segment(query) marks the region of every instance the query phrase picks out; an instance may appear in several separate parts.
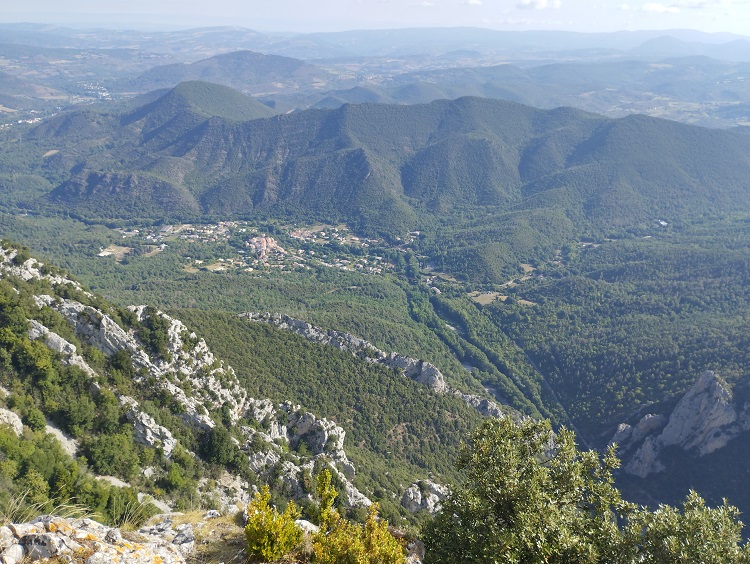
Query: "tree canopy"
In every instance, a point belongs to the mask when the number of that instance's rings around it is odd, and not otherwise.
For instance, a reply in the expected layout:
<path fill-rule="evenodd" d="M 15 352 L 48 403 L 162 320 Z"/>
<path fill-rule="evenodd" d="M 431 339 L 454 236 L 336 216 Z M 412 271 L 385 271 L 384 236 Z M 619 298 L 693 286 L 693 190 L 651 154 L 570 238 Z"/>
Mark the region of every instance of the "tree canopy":
<path fill-rule="evenodd" d="M 613 483 L 612 471 L 620 465 L 613 446 L 603 456 L 595 451 L 581 451 L 576 447 L 574 432 L 564 429 L 555 434 L 548 421 L 526 420 L 518 423 L 506 418 L 485 421 L 463 448 L 458 460 L 458 467 L 465 471 L 465 481 L 454 488 L 439 514 L 426 530 L 427 563 L 463 562 L 492 563 L 522 562 L 526 563 L 557 562 L 749 562 L 747 545 L 740 546 L 742 524 L 738 519 L 739 511 L 727 503 L 715 509 L 708 508 L 697 493 L 691 491 L 680 510 L 666 505 L 652 510 L 625 501 Z"/>

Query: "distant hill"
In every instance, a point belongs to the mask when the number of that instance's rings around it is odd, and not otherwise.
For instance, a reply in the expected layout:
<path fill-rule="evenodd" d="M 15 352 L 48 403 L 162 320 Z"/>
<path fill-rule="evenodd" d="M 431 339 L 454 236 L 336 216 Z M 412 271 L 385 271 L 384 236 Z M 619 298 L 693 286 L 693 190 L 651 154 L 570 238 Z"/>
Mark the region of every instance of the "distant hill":
<path fill-rule="evenodd" d="M 451 241 L 449 252 L 435 256 L 441 266 L 489 280 L 499 278 L 504 265 L 548 253 L 580 234 L 604 234 L 665 218 L 674 221 L 712 213 L 750 210 L 750 155 L 747 135 L 706 129 L 640 116 L 612 120 L 568 108 L 547 111 L 495 100 L 468 98 L 409 106 L 374 104 L 346 105 L 334 110 L 308 110 L 267 119 L 236 121 L 265 108 L 256 102 L 224 88 L 189 82 L 133 112 L 119 117 L 79 112 L 59 116 L 31 132 L 36 143 L 59 150 L 47 164 L 49 178 L 65 178 L 48 197 L 57 205 L 92 217 L 177 217 L 250 215 L 269 211 L 287 216 L 348 221 L 362 233 L 395 238 L 410 230 L 439 231 Z M 111 151 L 87 149 L 86 131 L 99 140 L 103 134 L 111 139 Z M 72 120 L 80 122 L 75 128 L 64 125 Z"/>
<path fill-rule="evenodd" d="M 744 39 L 736 39 L 725 43 L 711 44 L 682 40 L 672 36 L 665 35 L 653 38 L 630 50 L 631 55 L 642 57 L 662 58 L 669 57 L 705 56 L 727 61 L 733 61 L 750 62 L 750 40 Z"/>
<path fill-rule="evenodd" d="M 266 55 L 249 51 L 237 51 L 218 55 L 189 64 L 172 64 L 153 68 L 138 77 L 123 84 L 122 88 L 137 92 L 144 92 L 161 88 L 172 87 L 181 82 L 197 80 L 212 82 L 225 85 L 252 94 L 267 94 L 283 90 L 318 90 L 332 86 L 335 78 L 330 72 L 300 60 L 276 55 Z"/>
<path fill-rule="evenodd" d="M 276 114 L 274 110 L 253 98 L 228 87 L 203 81 L 188 81 L 179 84 L 162 96 L 125 116 L 124 121 L 128 123 L 144 120 L 144 128 L 150 130 L 160 127 L 182 115 L 191 114 L 198 120 L 215 117 L 233 121 L 245 121 L 269 117 Z"/>
<path fill-rule="evenodd" d="M 553 108 L 565 105 L 617 117 L 633 113 L 642 113 L 710 127 L 727 127 L 750 119 L 750 115 L 736 105 L 750 103 L 750 98 L 745 77 L 750 76 L 750 63 L 721 61 L 703 56 L 659 57 L 654 61 L 616 59 L 603 61 L 554 63 L 523 68 L 510 64 L 414 71 L 393 77 L 381 91 L 394 103 L 424 103 L 443 98 L 454 98 L 467 95 L 504 99 L 543 108 Z"/>

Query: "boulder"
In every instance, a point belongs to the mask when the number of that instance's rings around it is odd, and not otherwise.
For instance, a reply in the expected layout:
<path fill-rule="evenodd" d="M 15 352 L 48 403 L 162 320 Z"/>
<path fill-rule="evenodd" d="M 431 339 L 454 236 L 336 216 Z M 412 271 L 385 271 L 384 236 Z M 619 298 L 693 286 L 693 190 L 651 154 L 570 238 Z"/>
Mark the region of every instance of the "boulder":
<path fill-rule="evenodd" d="M 49 559 L 72 562 L 71 555 L 86 552 L 90 553 L 85 564 L 110 564 L 126 562 L 133 564 L 186 564 L 185 555 L 189 550 L 194 539 L 190 525 L 177 531 L 171 530 L 171 536 L 162 533 L 153 535 L 143 534 L 146 542 L 133 542 L 124 540 L 119 530 L 107 527 L 88 518 L 78 519 L 67 519 L 47 515 L 36 518 L 33 523 L 13 524 L 0 528 L 0 564 L 17 564 L 22 560 L 31 562 Z"/>
<path fill-rule="evenodd" d="M 411 484 L 404 492 L 401 499 L 402 506 L 412 513 L 422 510 L 426 511 L 431 515 L 437 513 L 441 507 L 441 503 L 449 494 L 449 489 L 445 486 L 436 483 L 429 480 L 424 480 Z"/>
<path fill-rule="evenodd" d="M 23 424 L 21 418 L 14 412 L 4 408 L 0 408 L 0 425 L 10 425 L 16 435 L 20 436 L 23 430 Z"/>

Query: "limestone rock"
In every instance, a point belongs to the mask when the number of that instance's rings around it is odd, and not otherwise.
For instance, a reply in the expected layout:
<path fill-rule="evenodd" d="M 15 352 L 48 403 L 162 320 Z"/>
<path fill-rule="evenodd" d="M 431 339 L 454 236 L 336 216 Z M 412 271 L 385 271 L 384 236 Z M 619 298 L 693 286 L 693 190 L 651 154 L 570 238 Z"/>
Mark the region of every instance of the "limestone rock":
<path fill-rule="evenodd" d="M 162 426 L 157 424 L 152 417 L 138 409 L 138 403 L 133 399 L 126 396 L 121 396 L 119 400 L 121 404 L 131 407 L 126 413 L 126 417 L 133 425 L 134 433 L 133 438 L 136 443 L 148 446 L 153 448 L 160 447 L 164 455 L 168 460 L 177 444 L 177 440 L 172 435 L 169 430 Z"/>
<path fill-rule="evenodd" d="M 664 415 L 658 414 L 648 414 L 641 418 L 633 429 L 631 437 L 631 442 L 637 442 L 648 435 L 663 429 L 668 420 Z"/>
<path fill-rule="evenodd" d="M 712 371 L 706 371 L 682 398 L 671 415 L 669 421 L 661 435 L 662 445 L 680 445 L 687 450 L 696 448 L 700 455 L 708 454 L 726 445 L 732 435 L 722 430 L 737 420 L 737 413 L 731 401 L 731 393 Z"/>
<path fill-rule="evenodd" d="M 0 552 L 16 543 L 16 538 L 10 528 L 6 526 L 2 526 L 0 529 Z"/>
<path fill-rule="evenodd" d="M 354 506 L 369 506 L 372 502 L 351 483 L 356 473 L 355 467 L 348 458 L 344 449 L 345 431 L 333 422 L 302 410 L 300 406 L 287 402 L 274 406 L 271 401 L 248 398 L 244 416 L 257 422 L 262 430 L 246 426 L 240 427 L 247 439 L 241 448 L 248 454 L 250 468 L 258 474 L 268 476 L 274 473 L 297 500 L 312 498 L 300 483 L 300 473 L 304 470 L 311 472 L 316 460 L 323 460 L 343 483 L 347 504 Z M 277 441 L 287 442 L 292 449 L 299 449 L 303 441 L 310 453 L 305 456 L 295 456 L 296 462 L 286 460 L 282 462 L 281 451 Z"/>
<path fill-rule="evenodd" d="M 30 340 L 44 339 L 45 344 L 52 350 L 60 355 L 63 364 L 68 365 L 76 366 L 82 370 L 89 376 L 95 376 L 95 372 L 77 352 L 76 346 L 64 339 L 56 333 L 51 331 L 46 326 L 31 318 L 29 321 L 31 327 L 28 332 Z"/>
<path fill-rule="evenodd" d="M 626 425 L 620 425 L 613 439 L 627 449 L 643 441 L 635 452 L 624 457 L 624 471 L 642 478 L 665 469 L 660 459 L 661 451 L 667 446 L 678 446 L 687 451 L 693 451 L 699 456 L 705 456 L 723 447 L 741 432 L 749 427 L 733 402 L 730 390 L 712 371 L 705 371 L 679 401 L 668 418 L 663 415 L 645 415 L 632 430 Z"/>
<path fill-rule="evenodd" d="M 503 417 L 504 413 L 498 404 L 486 398 L 483 398 L 474 394 L 463 393 L 457 390 L 453 390 L 454 395 L 461 398 L 464 402 L 473 407 L 482 415 L 488 417 Z"/>
<path fill-rule="evenodd" d="M 191 526 L 175 531 L 171 531 L 171 536 L 162 534 L 150 535 L 144 534 L 145 542 L 135 542 L 125 541 L 119 531 L 105 526 L 90 519 L 67 519 L 48 515 L 39 517 L 31 523 L 15 524 L 0 528 L 0 563 L 17 563 L 24 559 L 29 562 L 50 559 L 69 560 L 72 554 L 79 553 L 83 550 L 94 552 L 86 560 L 87 564 L 111 564 L 125 562 L 133 564 L 184 564 L 187 550 L 193 540 Z"/>
<path fill-rule="evenodd" d="M 658 438 L 648 436 L 641 446 L 623 468 L 625 472 L 639 477 L 644 478 L 651 474 L 663 471 L 665 467 L 658 459 L 660 453 L 662 448 Z"/>
<path fill-rule="evenodd" d="M 50 533 L 41 533 L 39 534 L 27 534 L 21 540 L 21 545 L 24 547 L 27 557 L 33 561 L 55 557 L 61 554 L 71 552 L 75 552 L 83 548 L 77 542 L 62 534 Z"/>
<path fill-rule="evenodd" d="M 21 418 L 14 412 L 4 408 L 0 408 L 0 425 L 10 425 L 16 435 L 20 436 L 23 430 L 23 424 Z"/>
<path fill-rule="evenodd" d="M 412 513 L 422 510 L 426 511 L 431 515 L 437 513 L 441 507 L 441 502 L 449 495 L 449 489 L 445 486 L 436 483 L 429 480 L 423 480 L 409 486 L 404 492 L 401 499 L 402 506 Z"/>
<path fill-rule="evenodd" d="M 44 273 L 44 264 L 30 257 L 20 265 L 15 265 L 12 261 L 19 252 L 15 248 L 7 249 L 0 247 L 0 275 L 3 272 L 19 277 L 26 281 L 34 279 L 39 280 L 47 280 L 52 286 L 63 285 L 67 285 L 91 298 L 92 294 L 84 290 L 80 284 L 74 281 L 59 275 L 48 273 Z"/>
<path fill-rule="evenodd" d="M 16 543 L 3 550 L 0 554 L 0 563 L 5 564 L 16 564 L 22 561 L 25 555 L 25 550 L 22 545 Z"/>
<path fill-rule="evenodd" d="M 630 442 L 630 438 L 633 430 L 632 426 L 626 423 L 620 423 L 617 428 L 616 432 L 612 438 L 607 445 L 617 444 L 621 449 Z"/>
<path fill-rule="evenodd" d="M 314 534 L 320 531 L 320 527 L 314 524 L 309 521 L 301 519 L 295 520 L 295 524 L 303 531 L 309 534 Z"/>

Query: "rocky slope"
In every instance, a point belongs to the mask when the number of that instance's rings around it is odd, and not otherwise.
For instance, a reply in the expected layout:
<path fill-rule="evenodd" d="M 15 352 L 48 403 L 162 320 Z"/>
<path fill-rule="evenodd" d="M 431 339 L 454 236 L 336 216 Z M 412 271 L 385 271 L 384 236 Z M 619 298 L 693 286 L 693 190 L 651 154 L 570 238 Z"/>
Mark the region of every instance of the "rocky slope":
<path fill-rule="evenodd" d="M 248 459 L 250 466 L 262 479 L 280 478 L 292 495 L 298 499 L 311 497 L 302 485 L 304 475 L 320 464 L 330 467 L 337 475 L 346 490 L 346 504 L 353 506 L 368 506 L 371 501 L 351 484 L 356 471 L 343 449 L 345 431 L 336 424 L 289 403 L 275 404 L 269 400 L 249 398 L 238 382 L 233 369 L 214 357 L 204 341 L 188 330 L 182 322 L 152 308 L 141 306 L 130 308 L 139 324 L 157 320 L 166 330 L 166 350 L 156 353 L 141 342 L 136 331 L 115 321 L 110 314 L 84 302 L 96 299 L 77 283 L 60 274 L 52 274 L 49 268 L 33 258 L 21 260 L 16 249 L 0 248 L 0 277 L 18 277 L 23 280 L 45 282 L 48 290 L 35 293 L 33 299 L 39 309 L 48 308 L 63 316 L 82 345 L 96 348 L 109 358 L 124 350 L 135 368 L 134 382 L 138 389 L 165 396 L 182 423 L 199 431 L 207 431 L 219 424 L 214 414 L 221 413 L 233 426 L 241 419 L 252 424 L 239 426 L 244 441 L 233 440 Z M 154 418 L 143 410 L 138 399 L 121 394 L 115 394 L 132 426 L 135 442 L 161 451 L 167 460 L 179 442 L 174 429 L 158 424 Z M 89 365 L 75 345 L 37 320 L 29 320 L 29 339 L 39 340 L 57 354 L 63 364 L 76 366 L 91 378 L 91 387 L 98 393 L 106 387 L 105 380 Z M 249 484 L 237 476 L 227 474 L 215 482 L 215 495 L 226 506 L 247 502 L 251 493 Z M 0 414 L 1 420 L 21 430 L 12 412 L 5 410 Z M 304 455 L 293 452 L 303 441 L 307 448 Z M 213 481 L 205 479 L 203 485 Z"/>
<path fill-rule="evenodd" d="M 623 462 L 623 472 L 642 478 L 661 472 L 665 469 L 663 454 L 668 447 L 677 447 L 699 458 L 718 451 L 743 432 L 750 430 L 750 403 L 735 400 L 729 386 L 713 372 L 707 370 L 697 380 L 693 387 L 685 393 L 670 413 L 646 414 L 634 425 L 624 423 L 620 424 L 610 442 L 618 444 Z"/>
<path fill-rule="evenodd" d="M 193 550 L 195 540 L 191 526 L 187 524 L 173 528 L 169 517 L 153 526 L 143 528 L 136 534 L 127 534 L 127 540 L 119 529 L 105 526 L 89 518 L 68 519 L 49 515 L 41 515 L 29 523 L 11 524 L 0 527 L 0 561 L 4 564 L 16 564 L 21 562 L 38 561 L 59 558 L 61 562 L 73 562 L 72 555 L 79 557 L 86 564 L 113 564 L 123 562 L 134 564 L 185 564 L 187 555 Z"/>
<path fill-rule="evenodd" d="M 486 416 L 501 417 L 504 413 L 498 404 L 486 398 L 456 390 L 448 384 L 439 369 L 429 362 L 406 356 L 397 352 L 386 352 L 377 348 L 369 342 L 351 334 L 339 331 L 322 329 L 304 321 L 280 314 L 246 312 L 240 316 L 252 322 L 262 322 L 271 324 L 279 328 L 293 332 L 311 341 L 326 344 L 351 353 L 369 362 L 376 363 L 400 372 L 405 376 L 428 387 L 436 394 L 452 394 L 460 398 Z"/>

